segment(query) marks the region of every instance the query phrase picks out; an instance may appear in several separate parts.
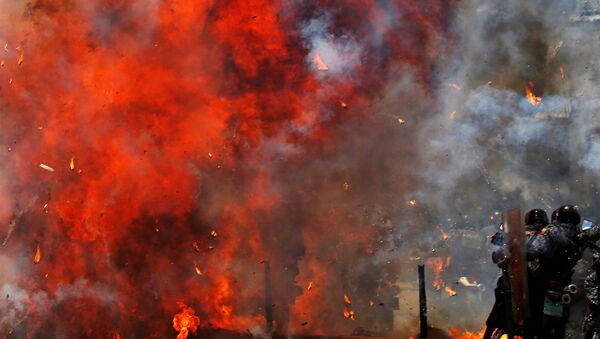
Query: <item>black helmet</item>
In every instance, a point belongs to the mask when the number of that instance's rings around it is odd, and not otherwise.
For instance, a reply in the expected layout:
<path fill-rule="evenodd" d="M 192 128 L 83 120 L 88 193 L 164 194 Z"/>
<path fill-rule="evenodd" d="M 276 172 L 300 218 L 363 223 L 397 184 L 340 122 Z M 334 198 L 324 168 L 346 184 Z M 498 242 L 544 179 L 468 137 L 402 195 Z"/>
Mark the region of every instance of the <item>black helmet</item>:
<path fill-rule="evenodd" d="M 555 220 L 560 223 L 566 223 L 576 225 L 580 223 L 581 219 L 580 215 L 576 207 L 572 205 L 563 205 L 555 211 L 556 215 Z"/>
<path fill-rule="evenodd" d="M 551 222 L 555 222 L 558 214 L 558 209 L 557 209 L 553 211 L 551 217 Z"/>
<path fill-rule="evenodd" d="M 535 225 L 539 224 L 548 225 L 549 222 L 548 217 L 545 211 L 541 209 L 533 209 L 531 210 L 525 214 L 525 220 L 524 220 L 526 225 Z"/>

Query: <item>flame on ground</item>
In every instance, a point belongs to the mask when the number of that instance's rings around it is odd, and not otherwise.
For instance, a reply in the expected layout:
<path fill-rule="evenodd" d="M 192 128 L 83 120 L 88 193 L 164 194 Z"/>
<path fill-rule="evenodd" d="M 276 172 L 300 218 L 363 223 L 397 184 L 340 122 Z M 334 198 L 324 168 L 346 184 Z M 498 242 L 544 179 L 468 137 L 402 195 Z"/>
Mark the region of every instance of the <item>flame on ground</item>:
<path fill-rule="evenodd" d="M 176 339 L 186 339 L 189 333 L 196 334 L 197 329 L 200 324 L 200 320 L 199 317 L 195 315 L 195 311 L 190 307 L 182 303 L 179 304 L 181 311 L 174 316 L 173 321 L 173 328 L 179 333 Z"/>
<path fill-rule="evenodd" d="M 485 328 L 477 332 L 473 332 L 457 327 L 453 327 L 449 329 L 449 334 L 451 338 L 456 339 L 481 339 L 483 336 L 485 332 Z"/>

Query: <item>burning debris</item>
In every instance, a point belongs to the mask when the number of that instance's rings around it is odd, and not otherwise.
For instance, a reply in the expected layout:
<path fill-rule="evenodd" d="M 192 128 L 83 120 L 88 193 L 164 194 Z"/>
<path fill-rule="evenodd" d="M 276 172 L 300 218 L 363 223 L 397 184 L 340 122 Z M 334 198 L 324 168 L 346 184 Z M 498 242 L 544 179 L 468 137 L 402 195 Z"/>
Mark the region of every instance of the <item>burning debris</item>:
<path fill-rule="evenodd" d="M 351 305 L 351 301 L 349 297 L 345 294 L 344 295 L 344 300 L 345 304 L 350 305 Z"/>
<path fill-rule="evenodd" d="M 200 276 L 204 274 L 203 273 L 196 263 L 194 261 L 194 267 L 196 274 Z"/>
<path fill-rule="evenodd" d="M 74 163 L 75 157 L 73 157 L 75 156 L 71 157 L 69 165 L 70 170 L 73 171 L 75 170 L 75 161 Z"/>
<path fill-rule="evenodd" d="M 34 264 L 38 264 L 40 263 L 42 258 L 41 255 L 41 248 L 39 242 L 36 247 L 35 255 L 34 256 L 33 260 Z"/>
<path fill-rule="evenodd" d="M 355 315 L 354 311 L 350 310 L 345 307 L 344 308 L 343 313 L 344 317 L 349 319 L 351 320 L 355 320 Z"/>
<path fill-rule="evenodd" d="M 457 292 L 448 286 L 447 285 L 444 289 L 446 293 L 450 296 L 456 296 L 457 294 Z"/>

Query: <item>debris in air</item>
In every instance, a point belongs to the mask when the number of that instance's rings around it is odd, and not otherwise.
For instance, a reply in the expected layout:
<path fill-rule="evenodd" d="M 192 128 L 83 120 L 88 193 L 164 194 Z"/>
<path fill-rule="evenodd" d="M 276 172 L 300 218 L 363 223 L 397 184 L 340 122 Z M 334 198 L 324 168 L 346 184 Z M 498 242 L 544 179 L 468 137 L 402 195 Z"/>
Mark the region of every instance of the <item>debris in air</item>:
<path fill-rule="evenodd" d="M 316 52 L 314 58 L 314 63 L 317 67 L 317 69 L 321 71 L 325 71 L 329 70 L 328 66 L 325 64 L 320 55 L 318 52 Z"/>
<path fill-rule="evenodd" d="M 33 261 L 35 264 L 39 264 L 41 261 L 41 248 L 39 243 L 38 242 L 37 246 Z"/>
<path fill-rule="evenodd" d="M 41 163 L 39 166 L 43 169 L 50 172 L 54 172 L 55 171 L 54 168 L 51 167 L 45 164 Z"/>

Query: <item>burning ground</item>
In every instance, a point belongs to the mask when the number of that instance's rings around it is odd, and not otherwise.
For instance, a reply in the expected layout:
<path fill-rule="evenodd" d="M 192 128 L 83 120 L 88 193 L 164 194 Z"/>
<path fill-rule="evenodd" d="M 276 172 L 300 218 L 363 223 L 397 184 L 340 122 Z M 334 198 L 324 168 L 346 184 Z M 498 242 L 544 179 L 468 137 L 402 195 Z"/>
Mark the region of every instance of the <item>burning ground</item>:
<path fill-rule="evenodd" d="M 474 275 L 467 267 L 474 252 L 488 254 L 482 245 L 495 212 L 515 205 L 553 207 L 570 198 L 579 202 L 595 194 L 593 170 L 598 169 L 598 142 L 593 137 L 593 79 L 587 77 L 585 55 L 572 36 L 585 39 L 585 27 L 568 29 L 573 8 L 556 1 L 553 7 L 507 0 L 500 5 L 490 1 L 292 1 L 37 1 L 0 4 L 0 112 L 0 241 L 0 336 L 67 337 L 166 337 L 219 329 L 258 334 L 265 332 L 263 262 L 271 262 L 274 328 L 280 334 L 391 334 L 396 298 L 405 282 L 414 282 L 416 262 L 426 262 L 441 291 L 454 289 L 459 277 Z M 433 319 L 445 330 L 457 325 L 477 332 L 489 306 L 490 289 L 471 298 L 462 293 L 432 299 Z M 456 247 L 449 244 L 467 233 L 480 238 L 480 245 Z M 493 281 L 495 270 L 483 261 L 477 280 Z M 553 119 L 566 111 L 573 113 L 565 128 Z M 408 336 L 417 326 L 395 327 L 395 332 Z M 481 315 L 464 321 L 456 313 Z"/>

